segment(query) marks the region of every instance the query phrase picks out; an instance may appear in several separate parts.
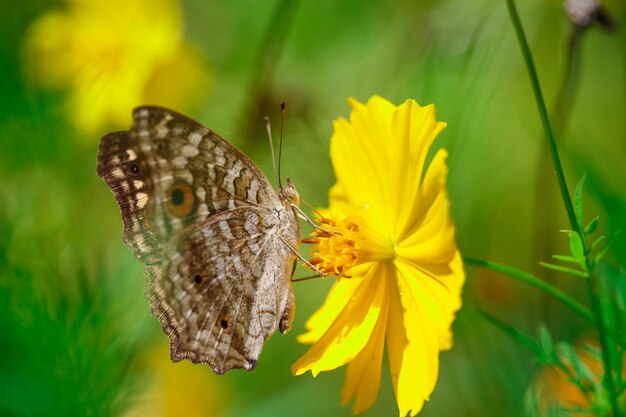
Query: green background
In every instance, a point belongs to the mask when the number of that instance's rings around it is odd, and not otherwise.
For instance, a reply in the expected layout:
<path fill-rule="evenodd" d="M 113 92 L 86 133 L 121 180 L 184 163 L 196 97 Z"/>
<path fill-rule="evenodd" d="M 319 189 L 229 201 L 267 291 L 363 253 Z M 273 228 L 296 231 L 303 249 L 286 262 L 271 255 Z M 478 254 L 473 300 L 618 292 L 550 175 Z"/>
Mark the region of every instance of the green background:
<path fill-rule="evenodd" d="M 191 115 L 240 147 L 271 177 L 271 160 L 262 118 L 269 114 L 277 127 L 279 102 L 287 101 L 282 172 L 293 179 L 303 200 L 323 207 L 334 180 L 328 150 L 332 120 L 349 115 L 347 96 L 364 101 L 376 93 L 398 104 L 408 98 L 437 105 L 437 118 L 449 124 L 434 144 L 450 151 L 448 186 L 459 247 L 464 255 L 504 263 L 535 273 L 587 301 L 582 282 L 542 269 L 537 262 L 567 251 L 567 238 L 557 231 L 568 227 L 551 166 L 543 162 L 548 151 L 527 76 L 503 0 L 459 1 L 230 1 L 184 0 L 182 6 L 186 39 L 203 55 L 212 83 Z M 155 375 L 156 366 L 142 358 L 155 346 L 167 357 L 167 342 L 143 297 L 143 268 L 121 241 L 121 220 L 112 194 L 95 174 L 98 141 L 113 126 L 85 139 L 59 109 L 65 92 L 43 90 L 29 83 L 23 49 L 26 29 L 38 16 L 64 3 L 29 0 L 18 3 L 0 2 L 0 363 L 0 414 L 10 416 L 75 415 L 126 415 L 156 378 L 168 378 L 168 373 Z M 478 306 L 533 336 L 538 322 L 546 322 L 556 339 L 573 342 L 593 331 L 566 309 L 532 289 L 500 275 L 468 267 L 463 307 L 454 326 L 455 347 L 441 354 L 438 384 L 421 416 L 488 416 L 521 415 L 524 396 L 536 370 L 532 356 L 477 314 Z M 612 33 L 595 26 L 583 32 L 579 46 L 575 87 L 568 101 L 567 119 L 557 138 L 571 189 L 587 171 L 586 215 L 600 214 L 600 232 L 607 235 L 626 226 L 626 6 L 615 0 L 607 4 L 618 26 Z M 350 416 L 350 406 L 339 407 L 343 370 L 312 376 L 291 376 L 290 365 L 306 350 L 295 339 L 332 284 L 332 278 L 295 283 L 297 310 L 292 333 L 274 336 L 267 342 L 255 372 L 234 371 L 218 377 L 199 364 L 191 371 L 200 385 L 161 394 L 182 396 L 179 400 L 196 406 L 198 415 L 311 416 Z M 559 1 L 524 0 L 519 5 L 549 109 L 553 107 L 563 79 L 570 24 Z M 384 366 L 379 399 L 366 416 L 398 414 L 388 372 Z M 626 267 L 626 233 L 621 233 L 601 267 L 613 272 Z"/>

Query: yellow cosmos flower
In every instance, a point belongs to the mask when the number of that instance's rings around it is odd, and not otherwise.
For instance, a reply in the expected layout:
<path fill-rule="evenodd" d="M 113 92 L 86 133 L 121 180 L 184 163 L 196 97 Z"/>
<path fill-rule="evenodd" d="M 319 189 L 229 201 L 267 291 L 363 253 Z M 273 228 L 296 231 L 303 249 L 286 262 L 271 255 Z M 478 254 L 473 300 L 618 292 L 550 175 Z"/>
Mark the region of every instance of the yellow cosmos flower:
<path fill-rule="evenodd" d="M 27 64 L 32 77 L 37 83 L 49 88 L 69 88 L 68 111 L 78 127 L 90 133 L 106 124 L 126 126 L 129 112 L 136 106 L 145 103 L 147 98 L 153 103 L 180 108 L 200 97 L 208 87 L 208 77 L 202 68 L 200 56 L 182 41 L 181 12 L 175 0 L 110 0 L 106 1 L 68 0 L 67 9 L 47 12 L 34 22 L 28 31 L 26 40 Z"/>
<path fill-rule="evenodd" d="M 291 368 L 296 375 L 311 371 L 313 375 L 348 364 L 345 383 L 342 390 L 343 404 L 355 399 L 353 410 L 355 414 L 368 409 L 374 402 L 379 389 L 384 345 L 387 350 L 392 381 L 401 416 L 414 415 L 420 411 L 434 389 L 438 372 L 439 351 L 452 348 L 452 336 L 450 327 L 461 304 L 461 290 L 465 277 L 460 254 L 454 242 L 454 228 L 449 215 L 449 200 L 445 189 L 447 152 L 442 149 L 436 153 L 426 173 L 422 176 L 428 149 L 446 123 L 436 122 L 434 105 L 422 107 L 411 99 L 397 107 L 381 97 L 374 96 L 364 105 L 352 99 L 348 101 L 352 109 L 350 120 L 340 119 L 334 122 L 334 133 L 331 139 L 331 156 L 337 182 L 330 192 L 330 207 L 320 229 L 305 241 L 315 244 L 312 262 L 321 270 L 339 276 L 323 305 L 306 323 L 308 331 L 298 339 L 314 345 Z"/>

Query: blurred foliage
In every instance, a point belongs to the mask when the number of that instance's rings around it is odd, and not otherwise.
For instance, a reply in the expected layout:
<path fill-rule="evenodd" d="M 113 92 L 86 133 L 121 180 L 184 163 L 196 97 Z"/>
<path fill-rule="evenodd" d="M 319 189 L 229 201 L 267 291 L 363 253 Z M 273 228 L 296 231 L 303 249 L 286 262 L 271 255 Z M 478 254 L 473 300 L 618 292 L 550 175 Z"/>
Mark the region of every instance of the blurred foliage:
<path fill-rule="evenodd" d="M 600 348 L 595 340 L 583 339 L 572 345 L 567 343 L 551 344 L 550 336 L 545 328 L 540 327 L 539 335 L 543 334 L 545 339 L 550 341 L 550 346 L 543 345 L 543 352 L 552 357 L 541 363 L 544 364 L 532 381 L 525 398 L 525 406 L 530 416 L 563 416 L 574 415 L 583 417 L 602 416 L 611 416 L 611 409 L 607 394 L 601 382 L 602 374 L 602 356 Z"/>
<path fill-rule="evenodd" d="M 268 113 L 277 125 L 279 102 L 287 101 L 282 172 L 293 179 L 303 199 L 322 207 L 333 180 L 327 149 L 333 118 L 348 115 L 347 96 L 362 100 L 379 93 L 398 104 L 407 98 L 437 105 L 438 117 L 449 124 L 434 146 L 445 146 L 450 152 L 448 185 L 459 245 L 464 255 L 501 262 L 528 270 L 555 254 L 568 252 L 568 242 L 557 233 L 568 226 L 561 201 L 538 199 L 537 185 L 558 196 L 552 169 L 534 170 L 546 148 L 528 80 L 503 1 L 405 0 L 389 3 L 371 0 L 232 2 L 185 0 L 180 5 L 182 38 L 204 64 L 197 71 L 211 83 L 196 86 L 202 101 L 182 103 L 165 94 L 159 98 L 146 94 L 145 98 L 184 110 L 242 148 L 269 174 L 272 169 L 262 117 Z M 25 51 L 30 26 L 46 13 L 69 8 L 62 0 L 0 1 L 0 415 L 12 416 L 77 415 L 152 415 L 150 392 L 195 406 L 195 415 L 350 415 L 349 407 L 339 408 L 341 373 L 292 378 L 289 367 L 305 349 L 294 341 L 308 315 L 320 304 L 331 283 L 322 279 L 295 284 L 298 307 L 293 333 L 271 337 L 254 372 L 231 372 L 218 378 L 206 367 L 162 371 L 165 340 L 143 297 L 143 269 L 121 242 L 121 224 L 114 198 L 94 173 L 98 138 L 120 125 L 103 126 L 88 134 L 80 131 L 65 104 L 71 88 L 44 89 L 30 77 L 37 70 Z M 535 290 L 489 271 L 469 269 L 463 307 L 455 324 L 455 347 L 442 355 L 438 386 L 421 416 L 489 416 L 518 415 L 533 374 L 532 355 L 485 321 L 474 307 L 479 304 L 527 334 L 533 333 L 539 317 L 547 323 L 555 340 L 577 340 L 593 331 L 587 323 Z M 618 229 L 626 230 L 626 48 L 626 5 L 616 0 L 605 3 L 617 26 L 611 33 L 594 26 L 585 31 L 578 44 L 579 69 L 566 123 L 557 139 L 570 183 L 587 171 L 585 212 L 600 216 L 596 234 L 610 236 Z M 549 108 L 556 101 L 562 83 L 570 24 L 559 0 L 527 0 L 519 4 Z M 615 303 L 623 313 L 626 241 L 622 232 L 596 268 L 617 288 Z M 146 83 L 150 90 L 177 91 L 187 79 L 169 75 L 188 70 L 185 62 L 173 62 L 167 71 Z M 378 402 L 366 415 L 393 415 L 397 412 L 390 382 L 384 377 Z M 586 293 L 579 280 L 554 273 L 550 281 L 586 302 Z M 548 212 L 553 223 L 532 232 Z M 190 390 L 176 388 L 177 381 L 189 381 Z M 132 103 L 121 112 L 130 115 Z"/>

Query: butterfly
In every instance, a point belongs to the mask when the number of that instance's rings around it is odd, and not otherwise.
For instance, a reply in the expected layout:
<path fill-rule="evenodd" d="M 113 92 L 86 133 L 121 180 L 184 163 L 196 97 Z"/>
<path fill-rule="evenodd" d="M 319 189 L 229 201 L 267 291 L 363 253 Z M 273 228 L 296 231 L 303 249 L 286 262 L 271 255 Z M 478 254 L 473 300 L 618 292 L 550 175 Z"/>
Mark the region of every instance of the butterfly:
<path fill-rule="evenodd" d="M 254 369 L 265 341 L 278 329 L 284 334 L 290 329 L 295 310 L 295 301 L 290 281 L 295 268 L 299 236 L 297 208 L 300 198 L 290 179 L 277 193 L 261 170 L 244 154 L 214 132 L 194 120 L 170 110 L 154 106 L 144 106 L 133 110 L 133 123 L 130 130 L 110 133 L 102 138 L 99 146 L 97 172 L 112 191 L 120 208 L 123 224 L 123 240 L 138 260 L 145 264 L 146 294 L 153 314 L 170 340 L 171 360 L 176 361 L 187 359 L 195 363 L 207 363 L 217 375 L 234 368 Z"/>

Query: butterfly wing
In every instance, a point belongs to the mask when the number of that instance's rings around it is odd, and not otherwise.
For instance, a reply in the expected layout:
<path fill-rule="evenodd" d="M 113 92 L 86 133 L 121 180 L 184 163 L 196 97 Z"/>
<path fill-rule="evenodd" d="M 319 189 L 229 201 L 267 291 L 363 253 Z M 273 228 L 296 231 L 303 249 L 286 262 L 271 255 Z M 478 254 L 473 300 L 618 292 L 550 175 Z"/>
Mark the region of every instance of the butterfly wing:
<path fill-rule="evenodd" d="M 216 214 L 194 227 L 191 234 L 172 244 L 167 250 L 168 262 L 164 268 L 147 267 L 148 283 L 147 289 L 154 315 L 160 318 L 165 333 L 170 336 L 172 361 L 188 359 L 194 362 L 208 363 L 218 375 L 232 368 L 254 369 L 265 340 L 274 333 L 281 322 L 290 322 L 293 315 L 294 303 L 290 280 L 295 257 L 281 239 L 280 232 L 284 224 L 276 215 L 263 208 L 245 208 L 241 207 Z"/>
<path fill-rule="evenodd" d="M 292 209 L 281 201 L 264 175 L 251 160 L 212 131 L 187 117 L 166 109 L 151 106 L 137 108 L 133 113 L 134 123 L 129 132 L 117 132 L 105 136 L 100 143 L 97 172 L 112 190 L 121 209 L 124 227 L 123 239 L 138 259 L 146 264 L 146 295 L 156 316 L 170 339 L 173 360 L 187 359 L 208 364 L 219 374 L 234 367 L 253 369 L 265 339 L 274 332 L 281 319 L 289 324 L 293 313 L 293 296 L 289 282 L 293 257 L 285 243 L 297 248 L 299 232 L 296 216 Z M 252 215 L 266 220 L 250 224 Z M 259 246 L 259 253 L 252 253 L 250 248 Z M 222 329 L 223 316 L 228 325 Z"/>
<path fill-rule="evenodd" d="M 102 138 L 99 149 L 97 173 L 113 191 L 121 210 L 124 226 L 123 239 L 138 259 L 147 264 L 160 263 L 161 257 L 159 253 L 171 237 L 192 224 L 201 222 L 215 213 L 241 206 L 264 206 L 270 208 L 281 206 L 281 202 L 266 177 L 249 158 L 214 132 L 195 121 L 173 111 L 155 106 L 145 106 L 134 109 L 132 126 L 129 132 L 114 132 Z"/>
<path fill-rule="evenodd" d="M 161 262 L 159 253 L 162 247 L 162 241 L 159 240 L 150 224 L 148 203 L 152 204 L 152 199 L 148 196 L 152 194 L 153 182 L 145 158 L 139 158 L 136 144 L 131 139 L 128 131 L 110 133 L 101 139 L 98 157 L 97 174 L 102 177 L 112 191 L 120 208 L 123 224 L 123 240 L 139 260 L 147 264 L 153 264 Z"/>

